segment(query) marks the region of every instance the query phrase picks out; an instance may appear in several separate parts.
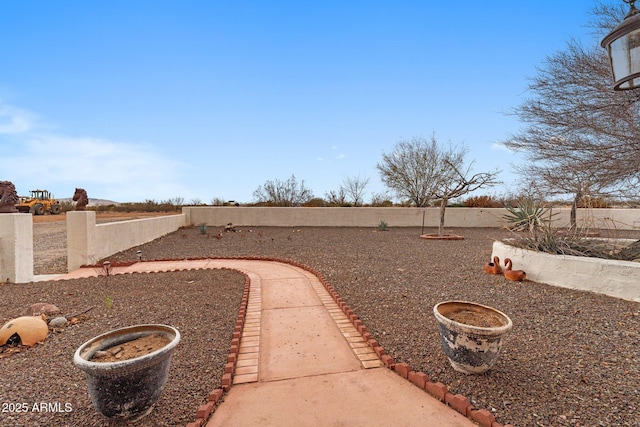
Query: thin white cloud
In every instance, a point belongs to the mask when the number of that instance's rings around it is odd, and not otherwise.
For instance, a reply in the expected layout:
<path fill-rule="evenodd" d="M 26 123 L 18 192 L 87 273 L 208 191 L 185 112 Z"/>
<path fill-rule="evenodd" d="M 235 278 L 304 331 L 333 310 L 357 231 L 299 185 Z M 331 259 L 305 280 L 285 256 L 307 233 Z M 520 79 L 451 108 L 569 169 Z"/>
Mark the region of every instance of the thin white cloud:
<path fill-rule="evenodd" d="M 5 125 L 5 133 L 11 133 L 12 148 L 3 157 L 2 179 L 11 181 L 23 192 L 39 187 L 55 190 L 55 196 L 62 198 L 72 196 L 75 187 L 81 187 L 86 189 L 90 197 L 106 198 L 118 201 L 141 201 L 145 199 L 163 200 L 180 195 L 188 196 L 189 192 L 178 184 L 181 172 L 186 169 L 185 165 L 162 154 L 157 147 L 147 144 L 114 141 L 88 137 L 78 137 L 33 131 L 27 121 L 14 120 Z M 29 117 L 27 113 L 10 117 Z M 5 107 L 0 106 L 0 112 L 9 110 Z M 0 133 L 0 146 L 5 144 Z"/>
<path fill-rule="evenodd" d="M 503 151 L 508 152 L 512 152 L 512 150 L 511 150 L 502 144 L 500 143 L 492 143 L 490 147 L 493 150 Z"/>
<path fill-rule="evenodd" d="M 0 104 L 0 134 L 17 134 L 26 132 L 30 130 L 35 119 L 31 113 L 12 106 Z"/>
<path fill-rule="evenodd" d="M 337 160 L 341 160 L 346 158 L 348 156 L 345 154 L 337 154 L 333 153 L 325 157 L 323 156 L 319 156 L 315 159 L 319 162 L 328 162 L 330 163 Z M 335 150 L 336 147 L 332 147 L 332 150 Z"/>

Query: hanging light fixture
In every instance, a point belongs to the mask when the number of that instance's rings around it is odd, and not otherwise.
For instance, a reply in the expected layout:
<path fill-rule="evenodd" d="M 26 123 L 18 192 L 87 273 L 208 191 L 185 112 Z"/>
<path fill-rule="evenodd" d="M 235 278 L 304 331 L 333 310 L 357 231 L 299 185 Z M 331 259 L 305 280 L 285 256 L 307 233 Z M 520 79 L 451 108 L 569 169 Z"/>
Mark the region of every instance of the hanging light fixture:
<path fill-rule="evenodd" d="M 630 9 L 624 20 L 609 33 L 601 42 L 601 46 L 607 50 L 609 57 L 614 79 L 614 90 L 625 90 L 634 89 L 640 87 L 640 11 L 635 6 L 636 0 L 622 0 L 626 3 L 630 5 Z"/>

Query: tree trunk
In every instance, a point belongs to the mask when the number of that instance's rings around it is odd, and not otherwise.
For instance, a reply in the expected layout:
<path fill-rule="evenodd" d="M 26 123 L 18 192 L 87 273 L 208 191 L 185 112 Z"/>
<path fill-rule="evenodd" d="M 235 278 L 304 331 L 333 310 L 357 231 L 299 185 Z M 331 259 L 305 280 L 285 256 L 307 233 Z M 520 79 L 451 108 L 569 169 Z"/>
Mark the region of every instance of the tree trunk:
<path fill-rule="evenodd" d="M 446 206 L 448 202 L 448 199 L 444 198 L 441 200 L 440 209 L 440 219 L 438 233 L 438 237 L 442 237 L 444 233 L 445 213 Z"/>
<path fill-rule="evenodd" d="M 574 198 L 571 209 L 570 214 L 570 229 L 574 231 L 577 227 L 577 210 L 578 204 L 582 196 L 581 192 L 577 192 Z"/>

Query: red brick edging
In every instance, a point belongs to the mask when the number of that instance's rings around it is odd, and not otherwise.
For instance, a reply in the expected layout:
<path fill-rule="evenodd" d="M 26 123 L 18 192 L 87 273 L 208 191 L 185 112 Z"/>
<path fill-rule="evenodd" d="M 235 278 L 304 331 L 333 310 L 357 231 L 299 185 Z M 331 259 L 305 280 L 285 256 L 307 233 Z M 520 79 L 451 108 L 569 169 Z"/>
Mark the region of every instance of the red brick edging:
<path fill-rule="evenodd" d="M 210 392 L 206 403 L 202 405 L 197 409 L 196 416 L 196 420 L 187 424 L 187 427 L 203 427 L 226 392 L 231 388 L 233 375 L 235 370 L 239 352 L 239 344 L 245 320 L 250 288 L 250 279 L 248 275 L 240 270 L 232 269 L 226 269 L 236 271 L 245 277 L 245 284 L 241 303 L 234 330 L 229 353 L 221 381 L 221 387 Z"/>
<path fill-rule="evenodd" d="M 387 367 L 400 376 L 483 427 L 514 427 L 510 424 L 504 425 L 497 422 L 494 415 L 486 409 L 476 409 L 466 397 L 460 394 L 453 394 L 449 392 L 448 387 L 440 382 L 432 383 L 425 373 L 413 371 L 407 363 L 397 363 L 372 336 L 359 318 L 339 296 L 335 289 L 328 282 L 320 272 L 299 262 L 280 258 L 245 256 L 247 257 L 204 257 L 180 259 L 181 260 L 204 260 L 208 259 L 225 260 L 245 260 L 278 262 L 288 264 L 303 269 L 316 276 L 354 326 Z M 244 324 L 247 308 L 250 285 L 250 279 L 248 275 L 236 269 L 227 269 L 239 272 L 245 277 L 245 286 L 227 361 L 221 383 L 221 387 L 210 392 L 208 397 L 208 401 L 197 409 L 195 421 L 188 423 L 185 427 L 203 427 L 224 395 L 231 388 L 238 355 L 240 338 Z M 155 261 L 177 261 L 177 259 L 160 259 Z M 103 267 L 98 265 L 91 267 Z"/>
<path fill-rule="evenodd" d="M 459 394 L 454 395 L 449 392 L 447 386 L 441 383 L 432 383 L 425 373 L 413 371 L 407 363 L 395 363 L 393 358 L 385 352 L 384 348 L 373 338 L 357 315 L 343 301 L 333 287 L 320 272 L 305 265 L 294 261 L 275 259 L 276 261 L 290 264 L 303 269 L 315 275 L 340 307 L 370 346 L 385 364 L 390 369 L 413 384 L 451 407 L 460 413 L 476 422 L 483 427 L 514 427 L 509 424 L 503 425 L 497 422 L 494 415 L 485 409 L 477 409 L 473 407 L 467 398 Z"/>

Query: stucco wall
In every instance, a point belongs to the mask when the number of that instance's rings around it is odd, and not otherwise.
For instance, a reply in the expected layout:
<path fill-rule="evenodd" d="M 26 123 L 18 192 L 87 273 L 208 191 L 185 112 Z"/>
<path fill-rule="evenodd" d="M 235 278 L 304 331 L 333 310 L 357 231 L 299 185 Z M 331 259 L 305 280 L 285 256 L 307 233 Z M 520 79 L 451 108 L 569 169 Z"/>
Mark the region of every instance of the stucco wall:
<path fill-rule="evenodd" d="M 529 280 L 567 288 L 594 292 L 633 301 L 640 302 L 640 262 L 609 260 L 589 257 L 580 257 L 564 255 L 554 255 L 517 248 L 501 242 L 494 242 L 492 256 L 498 256 L 503 264 L 505 258 L 510 258 L 513 263 L 513 269 L 525 271 Z"/>
<path fill-rule="evenodd" d="M 67 212 L 67 235 L 68 271 L 72 271 L 82 265 L 90 265 L 110 255 L 148 242 L 177 230 L 180 227 L 187 225 L 185 214 L 138 219 L 100 224 L 96 224 L 95 212 L 90 211 L 78 212 Z"/>
<path fill-rule="evenodd" d="M 383 220 L 391 227 L 422 227 L 436 227 L 439 222 L 439 208 L 420 209 L 416 208 L 318 208 L 296 207 L 283 208 L 271 207 L 184 207 L 180 215 L 167 216 L 100 224 L 96 224 L 95 211 L 67 212 L 67 237 L 68 267 L 70 271 L 82 265 L 92 264 L 110 255 L 153 240 L 186 225 L 196 225 L 223 226 L 229 223 L 240 226 L 322 226 L 345 227 L 377 227 Z M 447 208 L 444 227 L 502 227 L 505 223 L 503 216 L 507 211 L 502 209 L 467 208 Z M 579 222 L 596 227 L 615 227 L 619 229 L 629 229 L 640 226 L 639 210 L 625 209 L 599 209 L 589 211 L 581 210 L 578 216 Z M 553 210 L 559 214 L 553 217 L 555 227 L 569 224 L 569 208 Z"/>
<path fill-rule="evenodd" d="M 362 207 L 364 208 L 299 207 L 206 207 L 184 207 L 183 211 L 187 216 L 187 223 L 194 225 L 205 224 L 211 226 L 222 226 L 230 223 L 240 226 L 314 226 L 355 227 L 375 227 L 384 220 L 390 227 L 421 227 L 423 220 L 426 227 L 436 227 L 439 223 L 439 208 L 405 208 L 401 207 L 385 208 Z M 595 228 L 612 228 L 625 229 L 640 228 L 640 210 L 630 209 L 581 209 L 578 213 L 578 221 L 580 225 L 588 225 Z M 506 224 L 503 218 L 507 211 L 501 208 L 469 208 L 449 207 L 445 213 L 445 227 L 500 227 Z M 557 208 L 552 210 L 553 226 L 564 226 L 569 224 L 570 208 Z"/>
<path fill-rule="evenodd" d="M 19 213 L 2 213 L 0 216 L 0 282 L 21 283 L 29 282 L 33 280 L 33 225 L 31 215 L 27 215 Z"/>

